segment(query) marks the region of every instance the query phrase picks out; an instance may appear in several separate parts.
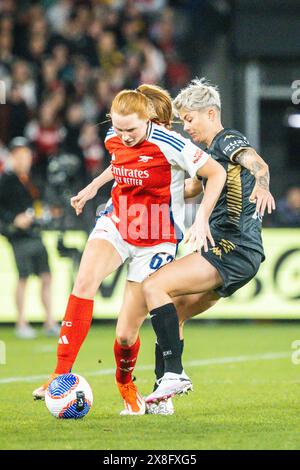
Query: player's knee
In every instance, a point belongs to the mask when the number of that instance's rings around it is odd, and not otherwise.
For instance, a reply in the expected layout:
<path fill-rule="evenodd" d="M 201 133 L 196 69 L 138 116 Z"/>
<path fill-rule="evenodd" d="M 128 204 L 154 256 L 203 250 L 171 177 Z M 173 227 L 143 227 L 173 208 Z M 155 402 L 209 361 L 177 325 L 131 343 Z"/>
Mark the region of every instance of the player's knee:
<path fill-rule="evenodd" d="M 120 346 L 130 346 L 135 343 L 134 342 L 129 334 L 123 331 L 117 331 L 116 334 L 116 339 Z"/>
<path fill-rule="evenodd" d="M 52 278 L 51 279 L 51 274 L 49 273 L 41 273 L 40 276 L 40 278 L 44 287 L 50 287 Z"/>
<path fill-rule="evenodd" d="M 87 298 L 92 298 L 95 296 L 96 292 L 98 286 L 96 286 L 94 280 L 92 279 L 87 276 L 81 276 L 79 275 L 76 280 L 72 293 L 78 297 Z"/>

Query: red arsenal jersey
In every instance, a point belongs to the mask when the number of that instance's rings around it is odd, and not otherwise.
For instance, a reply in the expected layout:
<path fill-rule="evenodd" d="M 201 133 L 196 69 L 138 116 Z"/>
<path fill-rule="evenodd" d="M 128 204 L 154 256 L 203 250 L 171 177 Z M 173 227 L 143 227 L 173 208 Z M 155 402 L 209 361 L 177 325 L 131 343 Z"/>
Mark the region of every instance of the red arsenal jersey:
<path fill-rule="evenodd" d="M 134 147 L 125 146 L 112 128 L 108 131 L 105 142 L 106 147 L 111 156 L 112 171 L 115 179 L 115 183 L 112 190 L 112 203 L 108 210 L 107 216 L 111 218 L 125 241 L 137 246 L 151 246 L 166 242 L 177 243 L 183 238 L 184 224 L 184 180 L 186 171 L 193 177 L 198 169 L 205 164 L 209 156 L 189 140 L 174 132 L 154 123 L 150 123 L 146 139 Z"/>

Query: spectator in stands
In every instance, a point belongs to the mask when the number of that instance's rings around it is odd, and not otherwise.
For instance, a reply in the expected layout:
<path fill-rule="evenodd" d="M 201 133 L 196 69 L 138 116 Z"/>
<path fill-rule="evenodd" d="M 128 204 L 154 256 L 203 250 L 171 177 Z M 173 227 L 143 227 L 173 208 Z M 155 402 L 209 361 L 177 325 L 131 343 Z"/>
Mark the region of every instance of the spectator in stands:
<path fill-rule="evenodd" d="M 83 153 L 85 164 L 86 170 L 90 180 L 94 178 L 101 173 L 104 169 L 104 148 L 99 137 L 97 132 L 97 128 L 95 124 L 90 122 L 86 122 L 82 127 L 80 136 L 79 140 L 79 144 Z"/>
<path fill-rule="evenodd" d="M 11 15 L 2 15 L 4 16 L 0 17 L 0 31 L 3 32 L 13 34 L 14 30 L 14 23 L 13 19 Z"/>
<path fill-rule="evenodd" d="M 46 312 L 46 320 L 44 326 L 45 335 L 58 335 L 59 329 L 52 316 L 51 295 L 51 277 L 47 252 L 41 238 L 40 231 L 35 222 L 35 213 L 34 206 L 38 206 L 40 191 L 31 179 L 30 172 L 32 161 L 32 154 L 27 141 L 22 137 L 17 137 L 11 142 L 10 151 L 10 170 L 3 174 L 0 180 L 0 214 L 1 232 L 5 235 L 12 246 L 19 275 L 15 296 L 18 315 L 16 323 L 16 334 L 19 339 L 31 339 L 36 337 L 36 332 L 26 321 L 24 308 L 25 304 L 25 294 L 28 278 L 33 273 L 41 279 L 41 300 Z"/>
<path fill-rule="evenodd" d="M 79 141 L 80 130 L 82 126 L 83 122 L 83 111 L 79 103 L 72 103 L 68 108 L 66 112 L 66 118 L 65 123 L 66 131 L 66 135 L 63 143 L 63 147 L 66 152 L 73 153 L 77 154 L 80 153 L 80 149 L 78 141 Z"/>
<path fill-rule="evenodd" d="M 294 186 L 287 190 L 286 194 L 283 198 L 278 201 L 276 213 L 274 213 L 270 223 L 274 226 L 283 227 L 289 227 L 300 228 L 300 187 Z"/>
<path fill-rule="evenodd" d="M 63 34 L 64 31 L 73 6 L 73 0 L 58 0 L 52 4 L 46 12 L 46 16 L 51 26 L 52 30 L 58 33 Z"/>
<path fill-rule="evenodd" d="M 59 147 L 65 136 L 65 130 L 59 123 L 56 110 L 53 101 L 47 100 L 42 103 L 38 119 L 30 122 L 25 131 L 26 136 L 33 145 L 36 154 L 35 169 L 42 178 L 46 177 L 47 168 L 49 160 L 52 156 L 58 152 Z"/>
<path fill-rule="evenodd" d="M 104 141 L 106 133 L 111 126 L 111 122 L 107 118 L 107 113 L 109 112 L 110 106 L 112 99 L 113 94 L 112 90 L 110 86 L 110 82 L 107 77 L 103 77 L 98 80 L 96 84 L 95 94 L 97 99 L 98 109 L 96 120 L 99 123 L 105 122 L 106 123 L 99 126 L 99 134 L 102 140 Z"/>
<path fill-rule="evenodd" d="M 15 13 L 16 9 L 16 2 L 13 0 L 2 0 L 2 1 L 0 4 L 0 13 L 3 14 L 11 14 Z"/>
<path fill-rule="evenodd" d="M 55 62 L 55 66 L 58 70 L 58 79 L 64 81 L 72 81 L 74 74 L 73 69 L 73 65 L 70 59 L 69 49 L 66 43 L 61 42 L 55 45 L 52 50 L 52 56 Z"/>
<path fill-rule="evenodd" d="M 0 107 L 0 140 L 7 146 L 10 140 L 17 135 L 26 135 L 33 143 L 36 155 L 33 167 L 46 180 L 48 162 L 52 155 L 69 146 L 72 132 L 81 137 L 93 132 L 89 123 L 106 121 L 106 114 L 113 96 L 124 88 L 136 88 L 143 82 L 161 84 L 176 89 L 189 74 L 177 47 L 184 33 L 184 22 L 177 22 L 183 10 L 186 18 L 187 13 L 180 2 L 173 4 L 165 0 L 108 0 L 96 1 L 50 0 L 39 2 L 32 0 L 20 3 L 15 0 L 1 0 L 0 5 L 0 80 L 5 82 L 7 90 L 7 105 Z M 109 161 L 107 152 L 102 159 L 102 146 L 96 158 L 94 152 L 88 151 L 88 173 L 91 177 L 95 170 L 108 166 Z M 81 106 L 82 118 L 78 129 L 74 129 L 69 112 L 73 104 Z M 102 141 L 110 125 L 109 122 L 96 128 L 99 137 Z M 77 137 L 73 143 L 83 160 Z"/>
<path fill-rule="evenodd" d="M 166 63 L 163 55 L 158 48 L 157 48 L 146 38 L 144 38 L 139 41 L 139 45 L 140 49 L 144 56 L 145 60 L 144 65 L 141 72 L 141 83 L 155 84 L 162 81 L 166 70 Z"/>
<path fill-rule="evenodd" d="M 1 119 L 1 125 L 2 129 L 0 130 L 1 135 L 5 127 L 7 134 L 6 137 L 6 141 L 10 140 L 19 135 L 23 135 L 29 114 L 29 109 L 23 94 L 18 85 L 13 84 L 7 99 L 7 103 L 3 110 L 6 115 L 6 119 Z"/>
<path fill-rule="evenodd" d="M 38 82 L 38 88 L 37 92 L 39 101 L 45 96 L 50 94 L 62 86 L 62 82 L 58 78 L 58 66 L 53 57 L 48 55 L 45 59 L 42 65 L 41 73 Z"/>
<path fill-rule="evenodd" d="M 9 154 L 7 149 L 1 140 L 0 141 L 0 179 L 3 172 L 4 173 L 8 165 L 8 158 Z"/>
<path fill-rule="evenodd" d="M 12 67 L 12 86 L 16 86 L 24 101 L 29 109 L 33 109 L 37 107 L 36 87 L 36 83 L 32 78 L 30 69 L 27 62 L 23 60 L 17 60 Z"/>
<path fill-rule="evenodd" d="M 47 44 L 45 36 L 40 34 L 35 34 L 30 37 L 26 54 L 26 58 L 32 65 L 36 67 L 36 70 L 40 70 L 43 62 L 44 55 L 46 51 L 46 48 Z"/>
<path fill-rule="evenodd" d="M 8 32 L 0 30 L 0 63 L 2 67 L 5 67 L 6 71 L 9 71 L 9 69 L 14 60 L 13 49 L 13 36 L 11 32 Z"/>
<path fill-rule="evenodd" d="M 100 65 L 103 70 L 108 74 L 112 74 L 114 67 L 118 66 L 123 62 L 124 58 L 123 54 L 119 51 L 117 47 L 115 35 L 111 31 L 107 31 L 102 33 L 98 41 L 98 56 Z"/>

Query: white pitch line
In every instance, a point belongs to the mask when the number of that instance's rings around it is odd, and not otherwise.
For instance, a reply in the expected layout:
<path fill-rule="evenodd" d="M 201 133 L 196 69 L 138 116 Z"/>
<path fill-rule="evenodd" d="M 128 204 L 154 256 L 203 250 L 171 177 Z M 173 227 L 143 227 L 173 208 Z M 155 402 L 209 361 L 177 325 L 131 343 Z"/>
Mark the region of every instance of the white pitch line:
<path fill-rule="evenodd" d="M 186 367 L 202 367 L 204 366 L 245 362 L 257 361 L 274 360 L 287 358 L 291 356 L 291 353 L 285 352 L 270 353 L 251 355 L 247 355 L 228 357 L 224 357 L 186 361 L 185 364 Z M 50 374 L 44 375 L 9 377 L 0 379 L 0 385 L 4 384 L 20 382 L 27 382 L 31 383 L 32 382 L 41 381 L 48 378 Z M 115 374 L 115 368 L 109 368 L 111 369 L 106 369 L 84 373 L 84 376 L 87 377 L 109 375 Z M 154 365 L 142 365 L 138 367 L 137 366 L 137 370 L 154 370 Z"/>

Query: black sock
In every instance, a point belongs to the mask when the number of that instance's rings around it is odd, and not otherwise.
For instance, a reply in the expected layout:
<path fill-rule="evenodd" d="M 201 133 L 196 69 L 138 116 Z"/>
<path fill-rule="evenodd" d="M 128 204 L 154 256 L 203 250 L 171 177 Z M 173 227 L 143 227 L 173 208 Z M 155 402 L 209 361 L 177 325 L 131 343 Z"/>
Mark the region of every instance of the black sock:
<path fill-rule="evenodd" d="M 156 380 L 154 384 L 153 391 L 155 391 L 158 386 L 158 385 L 157 381 L 164 375 L 164 361 L 162 351 L 160 347 L 156 341 L 155 346 L 155 372 Z"/>
<path fill-rule="evenodd" d="M 181 360 L 181 352 L 182 348 L 179 335 L 179 323 L 176 309 L 173 303 L 170 303 L 154 309 L 150 312 L 151 322 L 157 337 L 158 343 L 161 349 L 164 362 L 164 372 L 182 373 L 183 368 Z"/>
<path fill-rule="evenodd" d="M 162 351 L 160 347 L 156 341 L 155 346 L 155 373 L 156 379 L 153 387 L 153 391 L 157 390 L 158 384 L 158 380 L 162 378 L 164 374 L 164 361 Z M 184 347 L 184 339 L 182 339 L 181 341 L 180 339 L 181 347 L 181 354 L 183 353 Z"/>

